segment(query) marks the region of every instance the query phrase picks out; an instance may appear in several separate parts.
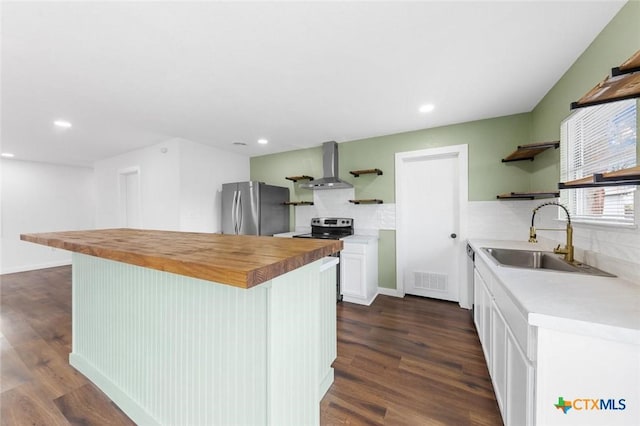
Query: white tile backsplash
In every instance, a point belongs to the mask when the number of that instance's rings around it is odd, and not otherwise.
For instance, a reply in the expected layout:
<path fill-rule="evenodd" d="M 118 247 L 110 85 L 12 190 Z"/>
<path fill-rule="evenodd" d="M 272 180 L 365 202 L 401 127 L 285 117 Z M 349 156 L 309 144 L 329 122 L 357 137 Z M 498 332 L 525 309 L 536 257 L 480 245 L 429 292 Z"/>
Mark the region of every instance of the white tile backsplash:
<path fill-rule="evenodd" d="M 387 203 L 383 204 L 377 205 L 377 217 L 376 219 L 380 229 L 389 230 L 396 230 L 396 207 L 395 203 Z"/>
<path fill-rule="evenodd" d="M 468 239 L 526 240 L 527 242 L 529 233 L 532 210 L 541 203 L 527 200 L 520 200 L 516 201 L 473 201 L 468 203 Z"/>
<path fill-rule="evenodd" d="M 314 190 L 314 206 L 319 213 L 320 217 L 326 216 L 349 217 L 348 212 L 351 205 L 347 200 L 355 199 L 355 192 L 354 188 L 349 188 L 345 189 L 319 190 Z"/>
<path fill-rule="evenodd" d="M 577 259 L 640 285 L 640 228 L 606 228 L 574 223 L 574 243 Z M 354 189 L 343 189 L 314 191 L 314 206 L 299 206 L 295 208 L 296 229 L 308 229 L 312 217 L 332 216 L 354 218 L 355 232 L 362 235 L 375 235 L 380 230 L 396 230 L 396 212 L 394 203 L 363 205 L 354 205 L 347 200 L 356 198 Z M 528 240 L 533 209 L 541 204 L 552 200 L 519 200 L 517 201 L 472 201 L 468 203 L 468 238 L 524 241 Z M 538 210 L 535 219 L 535 228 L 556 228 L 564 230 L 566 226 L 566 220 L 557 218 L 557 208 L 550 206 Z M 565 244 L 566 232 L 538 230 L 538 239 L 553 244 Z"/>
<path fill-rule="evenodd" d="M 576 259 L 640 285 L 640 230 L 636 227 L 617 228 L 588 225 L 573 222 L 574 233 L 573 240 Z M 469 202 L 469 220 L 468 225 L 470 239 L 490 239 L 527 241 L 533 208 L 547 201 L 543 200 L 522 200 L 518 201 L 489 201 Z M 566 240 L 566 232 L 539 230 L 539 228 L 554 228 L 565 230 L 567 221 L 558 218 L 557 208 L 551 206 L 540 209 L 536 214 L 535 222 L 539 241 L 549 241 L 551 245 L 564 244 Z"/>
<path fill-rule="evenodd" d="M 395 204 L 364 204 L 356 205 L 348 201 L 355 198 L 355 192 L 353 188 L 348 189 L 314 190 L 314 206 L 299 206 L 295 208 L 295 219 L 296 227 L 308 225 L 313 217 L 346 217 L 354 219 L 354 226 L 356 234 L 367 235 L 377 234 L 377 230 L 384 229 L 395 229 Z"/>

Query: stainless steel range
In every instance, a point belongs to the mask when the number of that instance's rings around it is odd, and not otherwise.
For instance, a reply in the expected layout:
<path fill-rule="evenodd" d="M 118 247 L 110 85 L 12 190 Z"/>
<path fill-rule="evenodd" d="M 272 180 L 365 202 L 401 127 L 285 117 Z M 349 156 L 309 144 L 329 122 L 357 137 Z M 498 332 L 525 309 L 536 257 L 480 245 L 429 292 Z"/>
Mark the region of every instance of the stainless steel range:
<path fill-rule="evenodd" d="M 353 218 L 331 218 L 325 217 L 323 218 L 313 218 L 311 221 L 311 233 L 293 236 L 296 238 L 307 238 L 330 239 L 339 239 L 354 234 L 353 225 Z"/>
<path fill-rule="evenodd" d="M 322 218 L 312 218 L 311 223 L 311 233 L 295 235 L 294 238 L 306 238 L 329 239 L 340 239 L 354 234 L 353 219 L 351 218 L 334 218 L 324 217 Z M 341 266 L 338 262 L 337 269 L 337 278 L 336 282 L 337 286 L 337 290 L 336 294 L 338 302 L 342 301 L 341 286 L 341 274 L 340 270 Z M 339 252 L 332 255 L 336 257 L 341 257 Z"/>

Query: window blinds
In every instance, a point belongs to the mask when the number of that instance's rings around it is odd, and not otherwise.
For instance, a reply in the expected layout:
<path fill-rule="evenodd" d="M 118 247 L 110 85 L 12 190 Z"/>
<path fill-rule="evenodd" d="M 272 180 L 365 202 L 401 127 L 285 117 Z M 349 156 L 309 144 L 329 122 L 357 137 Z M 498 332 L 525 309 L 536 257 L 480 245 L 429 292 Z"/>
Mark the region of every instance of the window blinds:
<path fill-rule="evenodd" d="M 581 109 L 563 122 L 561 126 L 561 181 L 565 182 L 591 176 L 595 173 L 609 172 L 636 166 L 636 149 L 637 131 L 636 116 L 636 100 L 627 100 Z M 561 201 L 569 210 L 575 219 L 605 223 L 634 223 L 634 194 L 637 186 L 611 186 L 594 188 L 566 189 L 561 191 Z"/>

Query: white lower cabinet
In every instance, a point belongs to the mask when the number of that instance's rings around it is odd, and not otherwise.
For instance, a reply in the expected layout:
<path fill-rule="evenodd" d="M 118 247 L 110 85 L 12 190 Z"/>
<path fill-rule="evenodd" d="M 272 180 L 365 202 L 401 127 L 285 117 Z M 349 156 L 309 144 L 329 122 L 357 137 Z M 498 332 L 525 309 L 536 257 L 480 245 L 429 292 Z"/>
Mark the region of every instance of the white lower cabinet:
<path fill-rule="evenodd" d="M 619 303 L 619 296 L 609 296 L 598 305 L 591 298 L 604 296 L 596 286 L 588 291 L 599 291 L 593 295 L 573 295 L 569 289 L 583 289 L 570 283 L 584 281 L 585 286 L 590 285 L 587 279 L 564 277 L 563 273 L 531 272 L 520 280 L 519 270 L 494 266 L 484 252 L 476 250 L 474 278 L 474 319 L 503 421 L 507 426 L 592 425 L 623 426 L 640 424 L 640 409 L 629 401 L 640 401 L 640 341 L 637 328 L 614 327 L 607 313 L 609 303 Z M 582 315 L 586 308 L 575 304 L 584 296 L 586 302 L 602 307 L 602 312 L 592 312 L 596 322 L 585 321 Z M 563 303 L 546 313 L 540 302 L 557 294 Z M 523 289 L 523 282 L 532 285 L 540 284 L 540 294 L 530 289 Z M 558 409 L 559 398 L 570 404 L 571 410 Z M 602 292 L 615 285 L 612 280 L 603 282 Z M 559 316 L 559 308 L 564 305 L 568 311 Z M 610 317 L 626 321 L 625 315 Z M 534 273 L 540 281 L 550 281 L 537 283 Z"/>
<path fill-rule="evenodd" d="M 351 253 L 343 251 L 341 254 L 342 274 L 342 278 L 341 286 L 342 294 L 346 297 L 354 297 L 363 298 L 365 294 L 366 261 L 364 255 Z"/>
<path fill-rule="evenodd" d="M 507 344 L 506 348 L 507 352 L 506 375 L 507 378 L 505 398 L 509 401 L 506 417 L 506 425 L 533 425 L 534 402 L 534 391 L 535 371 L 532 364 L 523 353 L 510 333 L 507 333 Z"/>
<path fill-rule="evenodd" d="M 491 351 L 492 355 L 491 364 L 491 376 L 497 401 L 504 418 L 506 409 L 505 403 L 505 399 L 507 383 L 507 331 L 505 321 L 493 300 L 491 303 Z"/>
<path fill-rule="evenodd" d="M 474 272 L 474 319 L 477 330 L 489 371 L 491 372 L 491 345 L 490 340 L 491 334 L 491 295 L 486 284 L 476 269 Z"/>
<path fill-rule="evenodd" d="M 490 374 L 496 398 L 504 423 L 508 426 L 534 426 L 533 416 L 535 404 L 534 386 L 535 372 L 532 361 L 527 358 L 526 351 L 520 347 L 513 330 L 517 330 L 521 334 L 523 329 L 522 324 L 509 323 L 509 318 L 519 321 L 519 317 L 513 313 L 513 302 L 505 298 L 505 292 L 499 287 L 501 284 L 488 273 L 487 267 L 481 264 L 474 270 L 474 320 Z M 523 340 L 528 342 L 529 339 L 527 335 Z M 528 327 L 524 326 L 525 334 Z"/>
<path fill-rule="evenodd" d="M 378 242 L 376 238 L 372 238 L 363 239 L 358 242 L 352 242 L 344 241 L 344 246 L 341 252 L 341 290 L 343 297 L 343 301 L 357 304 L 370 305 L 377 295 L 378 279 Z"/>

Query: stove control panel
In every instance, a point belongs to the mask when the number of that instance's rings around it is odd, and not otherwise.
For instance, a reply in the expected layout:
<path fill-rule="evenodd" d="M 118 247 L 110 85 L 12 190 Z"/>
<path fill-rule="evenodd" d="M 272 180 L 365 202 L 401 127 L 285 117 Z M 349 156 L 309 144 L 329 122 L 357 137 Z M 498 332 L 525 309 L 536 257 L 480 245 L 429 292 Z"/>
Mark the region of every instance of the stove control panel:
<path fill-rule="evenodd" d="M 324 218 L 314 218 L 310 221 L 312 226 L 333 227 L 353 227 L 353 218 Z"/>

